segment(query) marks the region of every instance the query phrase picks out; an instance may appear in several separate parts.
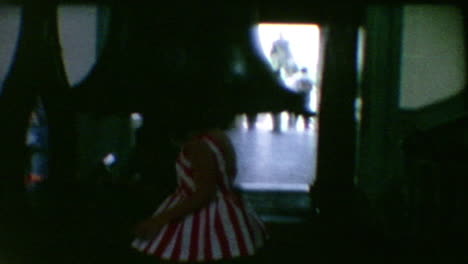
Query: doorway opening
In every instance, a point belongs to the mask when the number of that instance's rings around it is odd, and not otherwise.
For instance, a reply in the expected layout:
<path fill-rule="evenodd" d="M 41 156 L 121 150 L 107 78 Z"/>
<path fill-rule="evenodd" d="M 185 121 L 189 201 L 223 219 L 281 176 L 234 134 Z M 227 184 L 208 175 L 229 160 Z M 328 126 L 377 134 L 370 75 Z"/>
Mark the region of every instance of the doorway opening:
<path fill-rule="evenodd" d="M 296 93 L 303 93 L 304 103 L 303 107 L 305 112 L 311 113 L 311 115 L 300 113 L 283 112 L 279 114 L 267 113 L 258 113 L 253 122 L 245 115 L 237 115 L 235 126 L 228 132 L 238 153 L 239 174 L 235 184 L 241 189 L 253 203 L 257 210 L 264 216 L 281 210 L 283 216 L 289 212 L 296 213 L 302 210 L 307 211 L 309 207 L 308 192 L 315 179 L 318 129 L 317 115 L 319 111 L 320 85 L 320 27 L 315 24 L 299 24 L 261 23 L 254 27 L 252 36 L 255 47 L 261 56 L 271 67 L 271 71 L 275 73 L 284 88 Z M 300 89 L 302 80 L 307 80 L 309 87 L 305 92 Z"/>

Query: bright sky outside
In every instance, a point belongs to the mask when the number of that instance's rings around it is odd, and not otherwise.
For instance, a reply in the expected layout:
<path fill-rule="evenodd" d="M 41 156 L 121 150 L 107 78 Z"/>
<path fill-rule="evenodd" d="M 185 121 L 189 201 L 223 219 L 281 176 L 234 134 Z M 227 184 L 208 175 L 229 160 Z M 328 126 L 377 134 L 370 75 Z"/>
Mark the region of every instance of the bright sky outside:
<path fill-rule="evenodd" d="M 311 78 L 316 80 L 317 72 L 317 65 L 319 56 L 320 34 L 319 26 L 312 24 L 291 24 L 269 23 L 261 23 L 256 27 L 254 29 L 254 42 L 257 42 L 257 48 L 266 60 L 270 62 L 269 56 L 273 42 L 279 38 L 281 33 L 285 39 L 289 41 L 289 45 L 294 59 L 299 68 L 307 67 Z M 317 111 L 317 89 L 314 89 L 311 95 L 311 99 L 309 107 L 312 111 Z M 284 80 L 288 86 L 293 84 L 296 78 L 292 78 Z"/>
<path fill-rule="evenodd" d="M 269 55 L 272 47 L 272 43 L 279 38 L 281 33 L 285 39 L 288 40 L 293 57 L 299 68 L 306 67 L 308 68 L 310 76 L 312 77 L 316 76 L 316 68 L 319 54 L 319 28 L 317 25 L 309 24 L 287 24 L 265 23 L 261 23 L 256 27 L 257 35 L 261 50 L 266 59 L 269 61 Z"/>

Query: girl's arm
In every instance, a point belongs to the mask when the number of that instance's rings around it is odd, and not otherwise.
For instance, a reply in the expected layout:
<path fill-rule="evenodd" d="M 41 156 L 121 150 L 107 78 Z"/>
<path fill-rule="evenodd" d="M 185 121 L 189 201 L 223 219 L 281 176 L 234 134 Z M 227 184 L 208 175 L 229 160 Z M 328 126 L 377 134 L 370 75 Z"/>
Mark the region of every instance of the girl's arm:
<path fill-rule="evenodd" d="M 192 213 L 205 206 L 215 197 L 217 188 L 217 182 L 220 176 L 216 158 L 214 154 L 206 143 L 201 141 L 197 141 L 188 144 L 186 147 L 187 156 L 191 163 L 194 182 L 196 187 L 195 192 L 191 195 L 189 199 L 184 200 L 174 207 L 163 212 L 160 217 L 166 218 L 168 222 L 175 221 L 182 217 Z"/>
<path fill-rule="evenodd" d="M 216 193 L 217 181 L 219 177 L 219 172 L 215 156 L 207 144 L 201 141 L 196 141 L 187 144 L 185 148 L 187 157 L 191 162 L 192 166 L 194 183 L 196 187 L 195 191 L 190 197 L 190 199 L 183 200 L 174 207 L 167 210 L 144 221 L 137 226 L 136 231 L 137 236 L 149 238 L 156 234 L 166 224 L 177 220 L 196 211 L 206 205 L 215 197 Z"/>

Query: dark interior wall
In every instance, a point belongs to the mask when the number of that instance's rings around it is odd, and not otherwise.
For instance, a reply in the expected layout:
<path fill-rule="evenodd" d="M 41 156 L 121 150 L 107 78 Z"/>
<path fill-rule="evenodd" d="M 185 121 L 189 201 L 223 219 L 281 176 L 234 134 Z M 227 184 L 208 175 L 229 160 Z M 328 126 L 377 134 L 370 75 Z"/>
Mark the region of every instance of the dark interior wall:
<path fill-rule="evenodd" d="M 359 148 L 360 156 L 358 162 L 359 169 L 358 174 L 358 184 L 371 197 L 377 196 L 383 192 L 392 180 L 398 180 L 398 150 L 396 118 L 399 84 L 401 37 L 401 28 L 402 18 L 401 7 L 372 6 L 366 9 L 366 22 L 364 26 L 366 31 L 366 44 L 363 78 L 361 89 L 362 105 L 362 119 L 360 123 Z"/>
<path fill-rule="evenodd" d="M 415 110 L 403 110 L 399 108 L 400 63 L 401 49 L 402 13 L 397 9 L 379 6 L 368 8 L 367 24 L 366 61 L 363 88 L 363 117 L 359 142 L 358 185 L 366 192 L 373 203 L 386 235 L 395 239 L 400 239 L 421 245 L 437 247 L 443 241 L 448 245 L 456 232 L 462 237 L 466 237 L 466 228 L 454 219 L 465 219 L 465 215 L 457 207 L 467 198 L 456 186 L 466 186 L 466 182 L 459 177 L 455 170 L 464 171 L 461 160 L 466 159 L 466 146 L 463 134 L 466 130 L 466 115 L 465 90 L 440 102 Z M 437 75 L 432 75 L 429 80 L 438 83 Z M 425 87 L 415 87 L 420 90 Z"/>
<path fill-rule="evenodd" d="M 468 142 L 466 136 L 468 131 L 467 114 L 467 106 L 466 73 L 464 90 L 452 96 L 436 103 L 418 109 L 402 111 L 403 128 L 405 173 L 407 180 L 409 216 L 409 224 L 412 236 L 420 238 L 427 245 L 444 245 L 441 247 L 452 248 L 457 252 L 461 245 L 468 242 L 468 231 L 464 223 L 468 217 L 463 205 L 467 203 L 468 198 L 465 191 L 468 185 L 465 177 L 461 176 L 466 174 L 466 159 L 468 151 Z M 466 65 L 467 35 L 466 6 L 458 5 L 462 12 L 464 24 L 462 31 L 464 42 L 460 48 L 464 48 L 465 58 L 464 66 Z"/>
<path fill-rule="evenodd" d="M 326 45 L 325 49 L 321 91 L 320 108 L 318 120 L 319 124 L 317 168 L 317 178 L 311 190 L 311 198 L 315 205 L 319 208 L 322 215 L 337 216 L 346 210 L 351 203 L 355 194 L 354 177 L 356 166 L 356 142 L 357 124 L 355 119 L 354 104 L 357 93 L 357 69 L 356 65 L 357 53 L 358 24 L 356 19 L 350 23 L 329 23 L 326 30 L 325 41 Z"/>

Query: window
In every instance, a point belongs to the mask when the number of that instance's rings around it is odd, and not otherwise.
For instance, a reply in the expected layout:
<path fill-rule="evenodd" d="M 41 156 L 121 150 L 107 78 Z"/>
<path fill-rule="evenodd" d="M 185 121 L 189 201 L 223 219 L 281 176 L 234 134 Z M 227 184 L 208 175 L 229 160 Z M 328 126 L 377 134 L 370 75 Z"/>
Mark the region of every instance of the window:
<path fill-rule="evenodd" d="M 0 5 L 0 71 L 0 94 L 1 94 L 4 82 L 8 75 L 12 65 L 14 62 L 14 57 L 16 49 L 18 45 L 19 35 L 21 24 L 21 8 L 18 6 L 8 5 L 2 6 Z"/>
<path fill-rule="evenodd" d="M 58 9 L 58 16 L 59 38 L 62 48 L 62 54 L 64 65 L 68 80 L 71 86 L 74 86 L 85 78 L 89 73 L 96 61 L 97 55 L 97 21 L 98 7 L 90 5 L 60 5 Z"/>
<path fill-rule="evenodd" d="M 309 200 L 308 194 L 310 185 L 314 182 L 315 175 L 317 140 L 318 131 L 315 117 L 287 112 L 283 112 L 276 116 L 271 113 L 260 113 L 253 117 L 238 115 L 235 127 L 228 131 L 237 151 L 239 171 L 236 183 L 264 218 L 269 221 L 272 215 L 281 216 L 287 210 L 297 213 L 303 210 L 309 210 Z M 252 39 L 255 47 L 263 59 L 269 63 L 272 71 L 277 73 L 278 81 L 283 83 L 285 88 L 298 93 L 297 84 L 300 79 L 307 77 L 312 83 L 312 89 L 307 98 L 303 108 L 313 113 L 318 111 L 318 88 L 317 82 L 319 60 L 320 30 L 319 26 L 314 24 L 297 24 L 259 23 L 253 29 Z M 306 73 L 302 72 L 303 68 L 307 69 Z"/>

